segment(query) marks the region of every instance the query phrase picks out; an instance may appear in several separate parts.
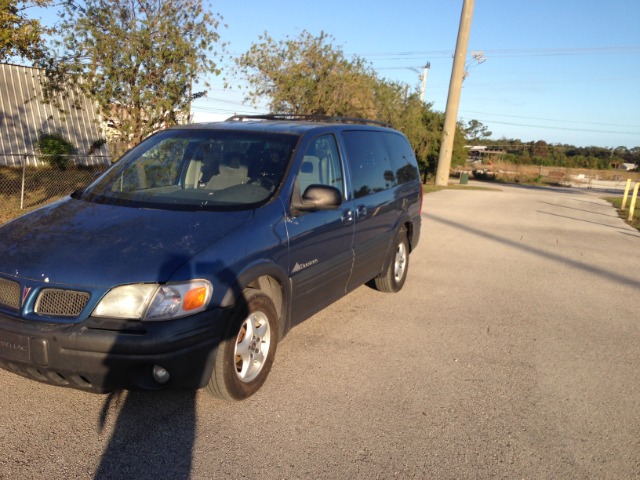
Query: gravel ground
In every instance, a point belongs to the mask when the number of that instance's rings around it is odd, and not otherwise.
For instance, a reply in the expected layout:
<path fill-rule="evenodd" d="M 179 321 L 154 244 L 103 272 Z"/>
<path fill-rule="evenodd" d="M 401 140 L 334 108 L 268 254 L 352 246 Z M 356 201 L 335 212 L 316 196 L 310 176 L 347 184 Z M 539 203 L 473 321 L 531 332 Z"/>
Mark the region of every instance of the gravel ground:
<path fill-rule="evenodd" d="M 294 329 L 279 346 L 275 363 L 264 389 L 245 402 L 228 404 L 209 397 L 203 392 L 120 393 L 97 395 L 40 384 L 0 370 L 0 478 L 262 478 L 266 479 L 323 478 L 516 478 L 533 479 L 640 478 L 640 233 L 624 224 L 606 202 L 583 190 L 500 186 L 500 191 L 447 190 L 425 196 L 421 245 L 412 253 L 408 282 L 399 294 L 382 294 L 364 286 Z"/>

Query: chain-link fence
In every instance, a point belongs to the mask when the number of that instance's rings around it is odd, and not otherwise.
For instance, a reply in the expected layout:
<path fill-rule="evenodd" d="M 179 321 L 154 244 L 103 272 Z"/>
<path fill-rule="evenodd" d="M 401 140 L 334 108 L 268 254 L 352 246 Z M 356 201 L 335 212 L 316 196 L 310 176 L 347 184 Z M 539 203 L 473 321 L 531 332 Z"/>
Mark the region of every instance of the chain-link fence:
<path fill-rule="evenodd" d="M 54 167 L 43 161 L 34 155 L 10 155 L 0 156 L 0 224 L 29 211 L 61 198 L 84 186 L 88 185 L 98 175 L 106 170 L 111 164 L 110 158 L 93 156 L 70 156 L 63 169 L 59 167 Z"/>

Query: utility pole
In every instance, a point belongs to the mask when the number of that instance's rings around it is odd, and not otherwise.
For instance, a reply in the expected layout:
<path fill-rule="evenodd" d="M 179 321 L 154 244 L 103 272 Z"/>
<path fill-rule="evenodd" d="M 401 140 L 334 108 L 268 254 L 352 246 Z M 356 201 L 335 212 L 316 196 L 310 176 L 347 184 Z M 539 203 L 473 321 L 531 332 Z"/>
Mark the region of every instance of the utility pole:
<path fill-rule="evenodd" d="M 422 82 L 421 89 L 421 100 L 424 104 L 427 79 L 427 75 L 428 71 L 430 68 L 430 62 L 427 62 L 423 68 L 423 73 L 421 77 Z"/>
<path fill-rule="evenodd" d="M 456 129 L 458 110 L 463 79 L 466 56 L 467 51 L 474 5 L 474 0 L 464 0 L 461 16 L 456 48 L 452 70 L 445 115 L 444 127 L 442 137 L 436 176 L 436 185 L 445 186 L 448 184 L 448 180 L 451 162 L 454 137 Z"/>

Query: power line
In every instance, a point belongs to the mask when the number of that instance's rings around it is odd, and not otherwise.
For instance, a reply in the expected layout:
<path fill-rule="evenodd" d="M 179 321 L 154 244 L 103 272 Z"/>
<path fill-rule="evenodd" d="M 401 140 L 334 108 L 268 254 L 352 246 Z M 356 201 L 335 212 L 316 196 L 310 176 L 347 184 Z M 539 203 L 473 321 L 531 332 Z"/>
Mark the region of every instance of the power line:
<path fill-rule="evenodd" d="M 640 126 L 636 125 L 620 124 L 615 124 L 595 122 L 590 122 L 571 120 L 537 117 L 532 117 L 522 116 L 503 114 L 498 114 L 486 112 L 480 112 L 476 111 L 464 110 L 464 112 L 474 114 L 494 116 L 500 117 L 515 118 L 529 120 L 535 120 L 548 121 L 569 123 L 576 124 L 597 125 L 611 127 L 636 128 L 640 129 Z"/>
<path fill-rule="evenodd" d="M 541 48 L 519 49 L 488 49 L 476 48 L 473 50 L 480 50 L 489 56 L 493 57 L 516 56 L 522 57 L 531 56 L 563 56 L 586 55 L 609 55 L 632 54 L 640 54 L 640 45 L 634 45 L 630 46 L 591 47 L 571 48 Z M 389 60 L 404 60 L 411 58 L 421 59 L 427 56 L 430 58 L 449 58 L 453 55 L 453 50 L 427 50 L 423 51 L 393 52 L 350 53 L 349 55 L 358 56 L 368 58 L 385 58 Z"/>
<path fill-rule="evenodd" d="M 640 54 L 640 45 L 632 45 L 630 46 L 589 47 L 569 48 L 571 47 L 560 48 L 531 48 L 509 49 L 492 49 L 474 48 L 474 51 L 481 51 L 491 57 L 509 57 L 516 56 L 520 57 L 535 56 L 567 56 L 590 55 L 615 55 Z M 348 56 L 354 56 L 373 59 L 400 60 L 415 59 L 422 60 L 426 57 L 433 58 L 451 58 L 454 52 L 451 48 L 444 50 L 434 50 L 395 52 L 371 52 L 359 53 L 355 52 L 345 53 Z M 233 53 L 227 52 L 225 56 L 231 58 L 241 57 L 244 53 Z"/>
<path fill-rule="evenodd" d="M 572 131 L 576 132 L 599 133 L 616 134 L 637 135 L 639 131 L 623 131 L 601 130 L 592 129 L 574 128 L 562 127 L 558 126 L 540 125 L 525 124 L 506 122 L 484 120 L 488 123 L 503 125 L 523 127 L 534 128 L 538 128 L 551 130 Z"/>

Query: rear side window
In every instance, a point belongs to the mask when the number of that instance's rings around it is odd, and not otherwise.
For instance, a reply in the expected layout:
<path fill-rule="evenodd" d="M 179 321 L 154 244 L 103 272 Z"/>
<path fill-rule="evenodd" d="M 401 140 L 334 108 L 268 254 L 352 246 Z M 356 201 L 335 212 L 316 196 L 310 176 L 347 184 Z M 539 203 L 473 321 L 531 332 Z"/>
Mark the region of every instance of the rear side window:
<path fill-rule="evenodd" d="M 401 135 L 389 132 L 367 131 L 346 131 L 344 135 L 345 144 L 356 198 L 360 198 L 401 184 L 420 179 L 414 154 L 408 141 Z"/>
<path fill-rule="evenodd" d="M 404 184 L 419 179 L 419 173 L 414 153 L 408 141 L 401 135 L 390 133 L 382 133 L 383 137 L 388 148 L 395 177 L 397 184 Z"/>
<path fill-rule="evenodd" d="M 348 159 L 355 198 L 360 198 L 395 186 L 396 182 L 388 150 L 381 132 L 369 131 L 348 131 L 343 133 Z"/>

